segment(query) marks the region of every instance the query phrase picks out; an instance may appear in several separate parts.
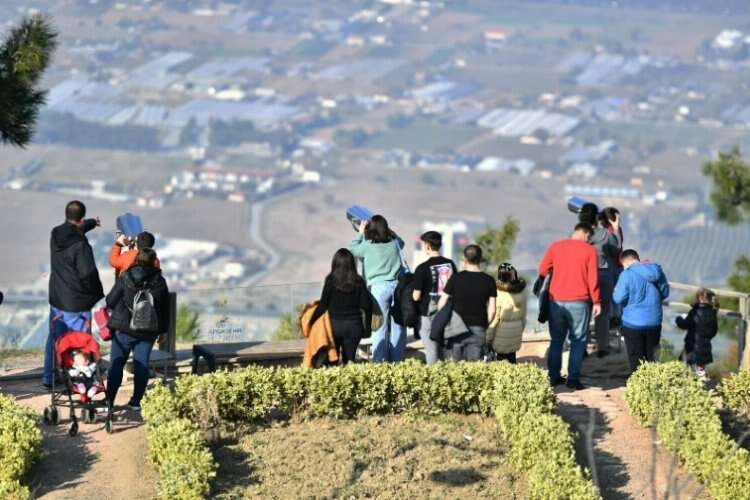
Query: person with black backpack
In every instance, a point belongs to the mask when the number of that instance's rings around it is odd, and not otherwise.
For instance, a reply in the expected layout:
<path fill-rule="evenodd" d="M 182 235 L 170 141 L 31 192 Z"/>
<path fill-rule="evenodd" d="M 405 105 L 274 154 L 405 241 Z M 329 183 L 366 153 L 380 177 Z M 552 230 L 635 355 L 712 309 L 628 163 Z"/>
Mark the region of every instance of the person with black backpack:
<path fill-rule="evenodd" d="M 455 263 L 451 260 L 440 255 L 440 250 L 442 246 L 442 235 L 435 231 L 428 231 L 421 235 L 420 240 L 429 259 L 421 264 L 415 269 L 412 297 L 417 306 L 421 320 L 419 324 L 419 334 L 424 346 L 425 360 L 428 365 L 433 364 L 444 358 L 443 346 L 437 342 L 430 339 L 431 321 L 438 309 L 438 303 L 448 281 L 457 271 Z"/>
<path fill-rule="evenodd" d="M 134 378 L 134 391 L 127 407 L 133 411 L 140 411 L 140 402 L 145 392 L 149 374 L 149 362 L 155 339 L 169 329 L 169 291 L 160 269 L 156 268 L 157 256 L 153 249 L 144 248 L 139 251 L 133 266 L 121 275 L 106 298 L 107 307 L 111 312 L 108 326 L 114 333 L 112 337 L 111 356 L 107 382 L 107 398 L 110 405 L 114 406 L 115 399 L 122 381 L 124 367 L 131 352 L 133 352 Z"/>

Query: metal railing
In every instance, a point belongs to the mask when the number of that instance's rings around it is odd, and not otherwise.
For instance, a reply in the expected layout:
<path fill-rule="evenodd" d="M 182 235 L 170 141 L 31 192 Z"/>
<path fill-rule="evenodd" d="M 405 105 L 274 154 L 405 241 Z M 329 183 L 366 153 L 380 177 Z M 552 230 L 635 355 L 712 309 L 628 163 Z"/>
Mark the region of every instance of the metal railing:
<path fill-rule="evenodd" d="M 318 299 L 322 286 L 320 282 L 293 283 L 256 285 L 247 287 L 228 287 L 182 290 L 176 296 L 173 311 L 175 315 L 175 336 L 160 345 L 160 350 L 172 352 L 178 347 L 189 347 L 192 343 L 207 342 L 230 342 L 281 339 L 297 336 L 297 318 L 300 305 Z M 46 300 L 39 297 L 11 297 L 0 308 L 0 369 L 19 363 L 28 362 L 28 358 L 8 356 L 17 350 L 42 349 L 48 333 L 49 307 Z M 748 325 L 747 319 L 750 315 L 750 295 L 727 290 L 713 289 L 720 297 L 735 299 L 739 302 L 739 311 L 721 309 L 718 315 L 724 319 L 724 327 L 716 342 L 716 351 L 723 356 L 736 351 L 736 360 L 732 360 L 732 366 L 750 369 L 750 351 L 747 347 Z M 531 295 L 528 310 L 528 331 L 544 332 L 547 325 L 537 325 L 536 299 Z M 676 347 L 681 343 L 680 336 L 685 334 L 672 326 L 665 310 L 664 336 Z M 700 287 L 679 283 L 671 283 L 673 298 L 680 291 L 693 294 Z M 690 308 L 690 304 L 674 300 L 665 302 L 665 309 L 683 312 Z"/>

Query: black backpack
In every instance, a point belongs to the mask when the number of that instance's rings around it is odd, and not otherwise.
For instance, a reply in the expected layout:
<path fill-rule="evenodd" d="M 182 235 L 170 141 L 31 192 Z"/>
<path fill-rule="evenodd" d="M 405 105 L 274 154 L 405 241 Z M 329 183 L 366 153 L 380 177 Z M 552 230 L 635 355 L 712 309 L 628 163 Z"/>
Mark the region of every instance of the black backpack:
<path fill-rule="evenodd" d="M 406 272 L 399 277 L 398 283 L 394 297 L 393 317 L 395 322 L 402 326 L 410 328 L 418 328 L 420 320 L 419 304 L 413 301 L 413 293 L 415 286 L 414 273 Z"/>
<path fill-rule="evenodd" d="M 533 293 L 538 299 L 538 307 L 539 311 L 538 316 L 538 322 L 542 324 L 546 323 L 549 319 L 550 303 L 551 301 L 549 293 L 549 289 L 552 277 L 552 272 L 549 272 L 546 278 L 539 275 L 533 286 Z"/>
<path fill-rule="evenodd" d="M 158 333 L 159 327 L 159 320 L 151 288 L 151 282 L 146 282 L 139 287 L 128 277 L 131 286 L 136 289 L 132 304 L 129 308 L 131 315 L 129 327 L 132 333 Z"/>

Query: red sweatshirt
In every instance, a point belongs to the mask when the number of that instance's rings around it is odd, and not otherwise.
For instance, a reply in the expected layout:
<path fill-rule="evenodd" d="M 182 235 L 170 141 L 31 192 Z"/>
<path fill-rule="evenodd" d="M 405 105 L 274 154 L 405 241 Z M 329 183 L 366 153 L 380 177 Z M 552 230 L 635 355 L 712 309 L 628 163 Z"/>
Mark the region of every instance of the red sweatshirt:
<path fill-rule="evenodd" d="M 595 248 L 586 242 L 570 239 L 556 241 L 548 249 L 539 266 L 539 274 L 546 277 L 551 270 L 553 274 L 550 286 L 550 295 L 553 300 L 562 302 L 583 301 L 590 301 L 595 304 L 600 303 L 600 294 L 598 280 L 598 258 Z"/>

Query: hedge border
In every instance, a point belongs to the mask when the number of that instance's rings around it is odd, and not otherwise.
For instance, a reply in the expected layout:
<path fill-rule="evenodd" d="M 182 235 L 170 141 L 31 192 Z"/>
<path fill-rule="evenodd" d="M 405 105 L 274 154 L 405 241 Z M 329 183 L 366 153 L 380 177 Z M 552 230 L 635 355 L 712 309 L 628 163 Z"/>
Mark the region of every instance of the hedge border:
<path fill-rule="evenodd" d="M 143 413 L 146 423 L 152 461 L 160 472 L 159 498 L 203 498 L 209 493 L 210 481 L 216 475 L 216 465 L 202 437 L 223 421 L 255 424 L 293 415 L 303 418 L 329 417 L 348 418 L 365 415 L 412 413 L 434 415 L 448 412 L 494 414 L 502 433 L 511 443 L 509 462 L 528 477 L 530 497 L 536 499 L 596 500 L 601 497 L 586 472 L 576 464 L 571 428 L 554 412 L 556 401 L 545 372 L 531 364 L 488 363 L 441 363 L 430 367 L 413 360 L 397 364 L 355 364 L 318 370 L 249 366 L 238 370 L 178 378 L 173 391 L 160 384 L 149 392 L 143 402 Z M 187 464 L 196 469 L 190 474 L 186 473 Z"/>
<path fill-rule="evenodd" d="M 628 380 L 625 397 L 631 412 L 643 425 L 653 427 L 664 444 L 675 453 L 686 467 L 716 500 L 734 500 L 747 497 L 750 487 L 750 454 L 723 432 L 721 421 L 709 392 L 704 389 L 703 385 L 683 363 L 671 362 L 666 364 L 644 363 Z"/>
<path fill-rule="evenodd" d="M 42 436 L 37 417 L 31 410 L 18 404 L 13 397 L 0 394 L 0 498 L 11 500 L 25 500 L 31 498 L 29 488 L 21 483 L 21 481 L 30 468 L 39 458 L 41 454 Z"/>
<path fill-rule="evenodd" d="M 149 447 L 149 459 L 157 468 L 159 475 L 157 494 L 159 499 L 170 499 L 199 500 L 207 497 L 210 491 L 211 482 L 216 474 L 217 466 L 199 428 L 190 420 L 180 417 L 177 410 L 176 399 L 168 387 L 158 382 L 155 387 L 148 391 L 142 402 L 142 413 L 146 426 L 146 434 Z"/>
<path fill-rule="evenodd" d="M 718 388 L 718 391 L 725 405 L 739 416 L 746 418 L 750 418 L 750 370 L 743 370 L 729 376 L 722 381 Z"/>

